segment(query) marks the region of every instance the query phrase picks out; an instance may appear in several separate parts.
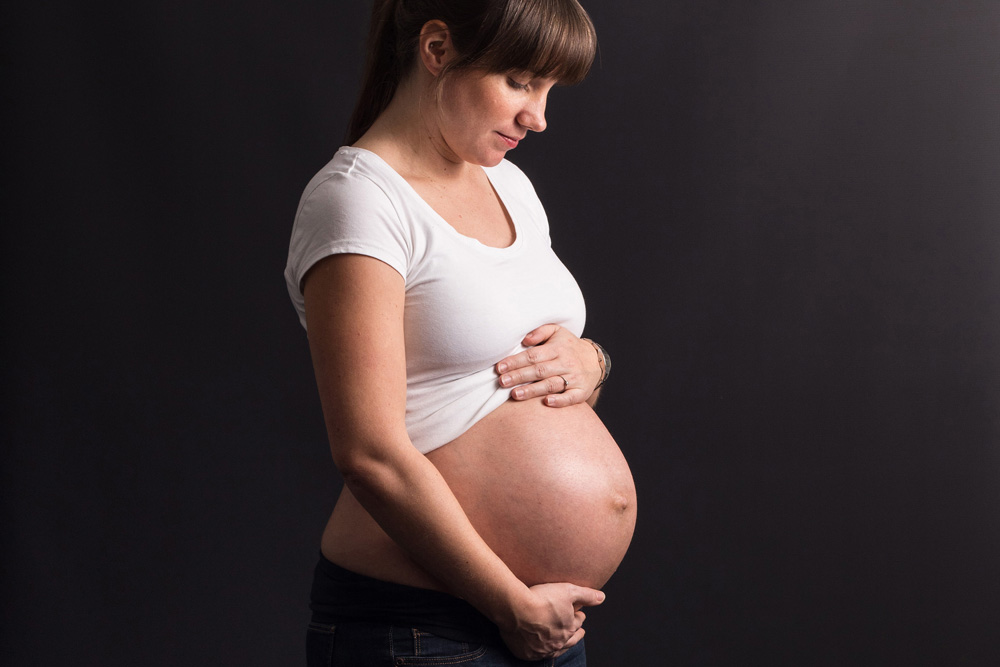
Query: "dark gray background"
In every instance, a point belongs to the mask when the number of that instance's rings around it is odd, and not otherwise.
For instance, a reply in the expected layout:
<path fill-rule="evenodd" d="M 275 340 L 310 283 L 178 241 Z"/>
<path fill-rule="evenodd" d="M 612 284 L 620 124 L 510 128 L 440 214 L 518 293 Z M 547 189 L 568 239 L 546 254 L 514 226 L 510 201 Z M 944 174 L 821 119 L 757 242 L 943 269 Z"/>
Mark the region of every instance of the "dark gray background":
<path fill-rule="evenodd" d="M 732 2 L 700 0 L 589 1 L 601 42 L 600 59 L 586 83 L 551 95 L 548 130 L 510 155 L 532 178 L 549 212 L 555 245 L 589 297 L 589 334 L 613 351 L 616 369 L 600 410 L 633 467 L 639 494 L 639 520 L 632 549 L 588 622 L 591 665 L 985 665 L 999 653 L 1000 598 L 1000 3 L 983 0 Z M 307 590 L 323 524 L 340 483 L 329 459 L 307 348 L 281 279 L 291 220 L 302 187 L 336 150 L 356 91 L 368 8 L 360 1 L 154 2 L 139 3 L 50 2 L 6 9 L 0 37 L 4 65 L 3 376 L 1 660 L 5 665 L 302 665 Z"/>

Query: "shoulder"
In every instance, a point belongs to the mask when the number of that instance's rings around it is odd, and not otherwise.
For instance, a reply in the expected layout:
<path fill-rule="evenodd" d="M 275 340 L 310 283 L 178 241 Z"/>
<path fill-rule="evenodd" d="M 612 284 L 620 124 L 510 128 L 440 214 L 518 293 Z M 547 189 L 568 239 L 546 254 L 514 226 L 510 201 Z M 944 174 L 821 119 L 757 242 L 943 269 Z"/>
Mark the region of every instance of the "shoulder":
<path fill-rule="evenodd" d="M 285 274 L 289 290 L 297 307 L 301 306 L 301 284 L 305 274 L 321 259 L 332 254 L 360 254 L 380 259 L 405 277 L 410 263 L 413 244 L 412 216 L 407 214 L 405 195 L 393 178 L 394 173 L 384 173 L 389 167 L 365 151 L 342 148 L 333 159 L 310 180 L 303 193 L 293 223 Z"/>
<path fill-rule="evenodd" d="M 296 217 L 297 222 L 304 218 L 308 219 L 315 208 L 327 213 L 338 212 L 355 212 L 368 209 L 395 208 L 394 200 L 398 197 L 390 177 L 375 158 L 363 151 L 346 147 L 340 149 L 331 161 L 310 180 L 302 194 Z"/>
<path fill-rule="evenodd" d="M 413 219 L 401 178 L 375 155 L 359 149 L 342 148 L 331 161 L 312 178 L 304 191 L 297 210 L 293 227 L 293 246 L 300 240 L 308 240 L 309 245 L 326 245 L 337 241 L 366 240 L 380 245 L 407 246 Z"/>

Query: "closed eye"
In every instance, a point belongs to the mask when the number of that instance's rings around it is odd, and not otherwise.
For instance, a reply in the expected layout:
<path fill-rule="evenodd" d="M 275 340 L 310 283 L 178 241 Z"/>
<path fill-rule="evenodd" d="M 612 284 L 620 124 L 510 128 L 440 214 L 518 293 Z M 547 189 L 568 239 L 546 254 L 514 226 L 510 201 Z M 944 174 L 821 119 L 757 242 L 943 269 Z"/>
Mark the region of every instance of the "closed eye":
<path fill-rule="evenodd" d="M 523 84 L 511 77 L 508 77 L 508 85 L 512 88 L 518 90 L 528 90 L 528 84 Z"/>

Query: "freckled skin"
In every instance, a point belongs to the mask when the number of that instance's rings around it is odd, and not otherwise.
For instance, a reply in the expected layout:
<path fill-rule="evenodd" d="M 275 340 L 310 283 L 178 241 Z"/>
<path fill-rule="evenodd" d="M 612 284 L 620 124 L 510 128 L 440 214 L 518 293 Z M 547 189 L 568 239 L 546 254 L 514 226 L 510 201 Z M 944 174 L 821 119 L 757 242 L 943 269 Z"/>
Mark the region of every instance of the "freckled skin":
<path fill-rule="evenodd" d="M 627 462 L 606 428 L 590 407 L 584 404 L 561 408 L 547 408 L 538 400 L 507 402 L 453 442 L 427 454 L 450 486 L 477 531 L 519 579 L 529 585 L 561 581 L 600 589 L 618 567 L 631 541 L 636 515 L 635 488 Z M 389 581 L 428 588 L 444 588 L 408 557 L 378 526 L 345 489 L 324 534 L 322 549 L 327 558 L 359 573 Z"/>
<path fill-rule="evenodd" d="M 615 571 L 631 540 L 636 514 L 635 490 L 628 465 L 613 439 L 590 407 L 583 404 L 560 409 L 546 408 L 538 400 L 519 404 L 507 403 L 453 443 L 429 454 L 484 539 L 522 581 L 529 585 L 562 580 L 599 589 Z"/>

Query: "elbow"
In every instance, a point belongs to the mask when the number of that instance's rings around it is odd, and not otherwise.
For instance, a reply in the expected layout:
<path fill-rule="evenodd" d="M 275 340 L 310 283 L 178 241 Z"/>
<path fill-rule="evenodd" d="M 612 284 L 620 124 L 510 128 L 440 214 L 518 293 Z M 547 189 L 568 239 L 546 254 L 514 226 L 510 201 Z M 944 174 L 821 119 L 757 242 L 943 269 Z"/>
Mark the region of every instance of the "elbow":
<path fill-rule="evenodd" d="M 357 498 L 376 496 L 382 495 L 393 488 L 397 488 L 403 483 L 405 462 L 405 456 L 400 454 L 403 450 L 398 448 L 394 450 L 363 443 L 353 443 L 350 447 L 334 448 L 333 452 L 335 465 L 343 478 L 345 484 Z"/>
<path fill-rule="evenodd" d="M 380 481 L 384 475 L 382 467 L 371 461 L 355 458 L 351 458 L 346 461 L 336 463 L 337 467 L 343 479 L 345 484 L 356 497 L 367 496 L 381 487 Z"/>

